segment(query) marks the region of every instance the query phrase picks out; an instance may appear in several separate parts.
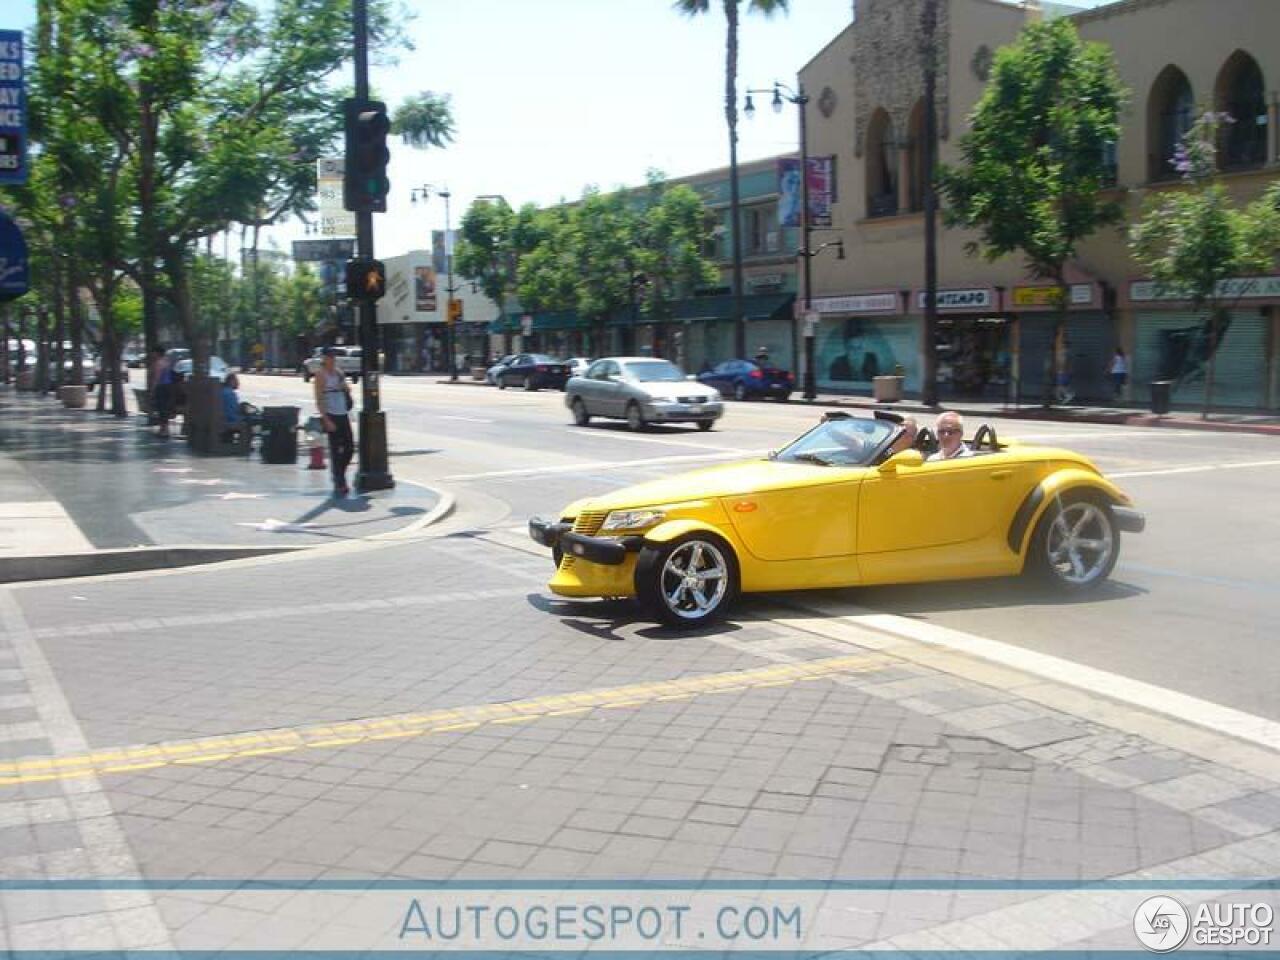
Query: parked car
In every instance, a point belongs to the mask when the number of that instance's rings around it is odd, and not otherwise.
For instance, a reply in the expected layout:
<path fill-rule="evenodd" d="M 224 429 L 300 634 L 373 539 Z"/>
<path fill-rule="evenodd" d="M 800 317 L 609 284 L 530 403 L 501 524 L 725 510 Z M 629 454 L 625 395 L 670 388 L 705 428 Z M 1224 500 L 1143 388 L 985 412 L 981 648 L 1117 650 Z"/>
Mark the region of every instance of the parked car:
<path fill-rule="evenodd" d="M 359 381 L 362 361 L 362 348 L 358 346 L 336 346 L 332 347 L 319 347 L 314 350 L 312 355 L 304 360 L 300 366 L 300 371 L 305 382 L 309 382 L 321 367 L 326 350 L 334 352 L 336 368 L 354 383 Z"/>
<path fill-rule="evenodd" d="M 663 359 L 635 357 L 597 359 L 588 369 L 585 375 L 572 377 L 566 385 L 566 402 L 577 425 L 586 426 L 593 417 L 624 418 L 631 430 L 638 431 L 653 423 L 696 423 L 700 430 L 709 430 L 723 413 L 723 402 L 714 390 L 690 380 L 679 367 Z"/>
<path fill-rule="evenodd" d="M 512 385 L 518 385 L 530 391 L 546 387 L 564 389 L 569 376 L 569 367 L 566 363 L 544 354 L 532 354 L 526 353 L 517 355 L 514 360 L 496 375 L 497 383 L 500 390 Z"/>
<path fill-rule="evenodd" d="M 571 377 L 583 376 L 592 363 L 591 358 L 581 357 L 572 357 L 567 361 L 569 365 Z"/>
<path fill-rule="evenodd" d="M 231 370 L 222 358 L 215 355 L 209 357 L 209 378 L 222 382 Z M 174 372 L 179 374 L 188 379 L 192 376 L 193 368 L 193 360 L 189 358 L 178 361 L 174 366 Z"/>
<path fill-rule="evenodd" d="M 771 457 L 706 468 L 588 497 L 565 506 L 554 521 L 535 517 L 528 523 L 531 538 L 550 549 L 557 570 L 548 588 L 563 597 L 638 597 L 647 613 L 674 628 L 696 628 L 725 614 L 739 594 L 1028 574 L 1071 594 L 1096 588 L 1108 578 L 1120 552 L 1121 532 L 1140 533 L 1146 521 L 1131 499 L 1082 455 L 1065 450 L 999 442 L 993 428 L 983 425 L 970 439 L 970 456 L 926 461 L 920 448 L 894 449 L 905 428 L 893 420 L 833 413 Z M 921 511 L 920 503 L 971 503 L 965 511 Z"/>
<path fill-rule="evenodd" d="M 751 360 L 728 360 L 717 365 L 711 370 L 698 375 L 699 382 L 714 387 L 724 396 L 731 396 L 738 401 L 767 397 L 771 397 L 783 402 L 787 401 L 794 388 L 794 378 L 791 372 L 772 366 L 763 366 Z"/>
<path fill-rule="evenodd" d="M 127 368 L 143 368 L 145 365 L 145 353 L 135 348 L 129 348 L 122 351 L 122 361 Z"/>
<path fill-rule="evenodd" d="M 504 355 L 494 364 L 487 369 L 485 380 L 490 385 L 497 385 L 497 378 L 498 374 L 515 360 L 516 355 Z"/>

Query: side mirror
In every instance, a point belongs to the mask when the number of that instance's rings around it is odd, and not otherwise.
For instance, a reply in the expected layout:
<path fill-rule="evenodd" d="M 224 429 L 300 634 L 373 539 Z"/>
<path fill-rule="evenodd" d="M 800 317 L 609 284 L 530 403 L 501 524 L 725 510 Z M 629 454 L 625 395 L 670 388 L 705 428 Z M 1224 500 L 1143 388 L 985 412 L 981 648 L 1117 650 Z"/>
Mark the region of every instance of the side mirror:
<path fill-rule="evenodd" d="M 882 463 L 878 468 L 881 475 L 890 475 L 896 473 L 900 467 L 920 467 L 924 462 L 924 455 L 917 449 L 907 449 L 897 453 Z"/>

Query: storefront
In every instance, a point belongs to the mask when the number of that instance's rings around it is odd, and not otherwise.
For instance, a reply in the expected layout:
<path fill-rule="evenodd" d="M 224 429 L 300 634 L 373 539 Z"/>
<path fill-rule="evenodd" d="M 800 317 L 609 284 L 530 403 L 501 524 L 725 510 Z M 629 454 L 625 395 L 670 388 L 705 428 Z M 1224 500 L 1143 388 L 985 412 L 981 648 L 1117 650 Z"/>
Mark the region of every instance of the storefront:
<path fill-rule="evenodd" d="M 725 360 L 735 358 L 735 326 L 732 320 L 734 306 L 732 295 L 717 294 L 680 300 L 674 305 L 673 320 L 666 324 L 668 354 L 688 371 L 693 373 Z M 748 294 L 743 297 L 743 311 L 746 318 L 746 339 L 747 359 L 755 356 L 760 349 L 767 351 L 774 365 L 795 371 L 795 325 L 793 319 L 794 293 L 774 293 L 769 294 Z"/>
<path fill-rule="evenodd" d="M 1013 395 L 1018 402 L 1036 403 L 1053 394 L 1055 375 L 1055 355 L 1059 357 L 1065 373 L 1064 386 L 1077 401 L 1113 402 L 1114 392 L 1109 376 L 1110 359 L 1117 343 L 1114 319 L 1105 308 L 1103 286 L 1094 281 L 1072 283 L 1068 288 L 1068 319 L 1060 342 L 1054 343 L 1059 317 L 1056 286 L 1042 283 L 1016 286 L 1010 291 L 1008 308 L 1016 318 L 1016 361 L 1013 373 Z"/>
<path fill-rule="evenodd" d="M 1015 340 L 1011 318 L 1004 312 L 995 288 L 987 286 L 939 289 L 937 295 L 936 361 L 939 396 L 945 400 L 952 399 L 1012 401 Z M 918 290 L 913 293 L 913 308 L 922 317 L 927 307 L 927 291 Z"/>
<path fill-rule="evenodd" d="M 1214 375 L 1213 405 L 1243 408 L 1275 407 L 1278 403 L 1274 383 L 1277 364 L 1277 320 L 1280 303 L 1280 277 L 1243 277 L 1224 282 L 1221 294 L 1228 313 L 1215 345 L 1211 347 L 1208 311 L 1195 312 L 1185 303 L 1174 300 L 1149 280 L 1131 281 L 1126 292 L 1134 323 L 1133 400 L 1144 402 L 1150 399 L 1150 381 L 1171 380 L 1173 404 L 1197 407 L 1202 404 L 1211 355 Z"/>
<path fill-rule="evenodd" d="M 920 388 L 920 359 L 921 327 L 919 319 L 903 315 L 904 298 L 899 292 L 879 291 L 852 295 L 815 298 L 811 306 L 819 318 L 815 348 L 815 371 L 819 389 L 847 393 L 871 393 L 873 377 L 898 374 L 905 377 L 904 390 L 917 393 Z"/>

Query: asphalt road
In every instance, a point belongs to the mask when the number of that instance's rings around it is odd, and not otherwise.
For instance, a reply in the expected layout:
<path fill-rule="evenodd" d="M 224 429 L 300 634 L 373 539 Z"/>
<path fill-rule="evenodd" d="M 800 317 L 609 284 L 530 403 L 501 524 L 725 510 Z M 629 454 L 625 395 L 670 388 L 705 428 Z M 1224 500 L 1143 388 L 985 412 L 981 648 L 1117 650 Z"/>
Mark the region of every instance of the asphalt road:
<path fill-rule="evenodd" d="M 1127 537 L 1111 584 L 1074 602 L 1035 593 L 1017 581 L 986 581 L 841 591 L 840 599 L 1048 654 L 1273 719 L 1280 719 L 1280 661 L 1273 649 L 1280 609 L 1280 516 L 1274 497 L 1280 472 L 1280 444 L 1274 438 L 1213 432 L 992 420 L 1000 434 L 1081 450 L 1132 493 L 1149 519 L 1146 533 Z M 674 426 L 631 435 L 620 423 L 572 427 L 560 392 L 529 393 L 390 376 L 383 380 L 394 475 L 443 487 L 459 497 L 453 524 L 460 530 L 493 530 L 517 535 L 531 513 L 553 513 L 572 499 L 710 463 L 761 454 L 804 430 L 819 413 L 800 404 L 733 404 L 711 434 Z M 244 397 L 263 403 L 308 403 L 309 387 L 296 378 L 244 376 Z"/>

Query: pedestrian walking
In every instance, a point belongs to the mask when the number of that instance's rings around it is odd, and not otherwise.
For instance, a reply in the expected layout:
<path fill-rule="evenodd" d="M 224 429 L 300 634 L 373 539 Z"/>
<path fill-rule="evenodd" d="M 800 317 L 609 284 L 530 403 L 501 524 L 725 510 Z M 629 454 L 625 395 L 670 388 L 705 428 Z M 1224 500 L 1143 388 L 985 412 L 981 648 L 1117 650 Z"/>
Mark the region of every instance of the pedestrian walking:
<path fill-rule="evenodd" d="M 150 377 L 152 385 L 151 402 L 153 416 L 158 427 L 157 436 L 167 439 L 170 435 L 169 421 L 173 416 L 176 403 L 174 372 L 172 364 L 163 346 L 156 346 L 152 352 Z"/>
<path fill-rule="evenodd" d="M 1117 401 L 1122 398 L 1127 381 L 1129 372 L 1127 358 L 1123 349 L 1117 346 L 1109 367 L 1109 372 L 1113 387 L 1113 401 Z"/>
<path fill-rule="evenodd" d="M 320 369 L 314 379 L 315 401 L 323 427 L 329 438 L 330 459 L 335 491 L 338 495 L 346 495 L 349 491 L 345 473 L 354 453 L 354 445 L 350 419 L 353 403 L 346 377 L 337 368 L 334 352 L 330 349 L 325 351 Z"/>

